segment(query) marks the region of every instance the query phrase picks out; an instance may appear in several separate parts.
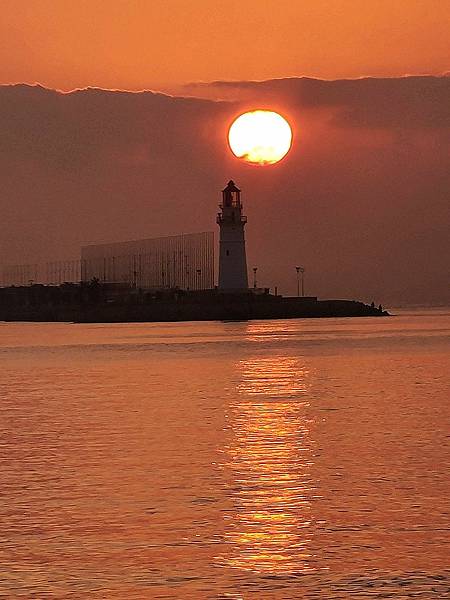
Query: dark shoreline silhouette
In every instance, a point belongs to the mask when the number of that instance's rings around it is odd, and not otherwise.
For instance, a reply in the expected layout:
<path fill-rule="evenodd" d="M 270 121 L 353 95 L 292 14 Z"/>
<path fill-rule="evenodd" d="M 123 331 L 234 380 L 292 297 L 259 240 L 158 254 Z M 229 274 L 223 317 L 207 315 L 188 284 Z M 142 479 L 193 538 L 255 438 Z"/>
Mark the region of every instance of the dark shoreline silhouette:
<path fill-rule="evenodd" d="M 149 291 L 118 285 L 104 284 L 94 281 L 89 283 L 75 284 L 68 283 L 57 286 L 36 285 L 0 288 L 0 321 L 68 322 L 158 322 L 220 320 L 280 319 L 295 318 L 387 316 L 388 312 L 379 307 L 352 300 L 319 300 L 315 297 L 291 297 L 275 296 L 262 289 L 259 294 L 252 291 L 235 294 L 224 294 L 216 290 L 184 291 L 175 289 L 169 290 Z"/>

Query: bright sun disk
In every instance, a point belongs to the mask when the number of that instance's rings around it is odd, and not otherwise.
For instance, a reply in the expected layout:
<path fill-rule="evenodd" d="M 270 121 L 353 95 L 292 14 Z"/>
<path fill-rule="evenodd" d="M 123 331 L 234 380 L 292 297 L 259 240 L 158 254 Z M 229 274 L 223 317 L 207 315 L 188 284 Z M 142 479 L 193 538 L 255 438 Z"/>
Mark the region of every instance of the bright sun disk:
<path fill-rule="evenodd" d="M 229 130 L 228 139 L 231 150 L 235 156 L 253 164 L 262 165 L 274 164 L 282 159 L 289 151 L 292 141 L 292 131 L 288 122 L 278 113 L 267 110 L 255 110 L 241 115 L 235 119 Z"/>

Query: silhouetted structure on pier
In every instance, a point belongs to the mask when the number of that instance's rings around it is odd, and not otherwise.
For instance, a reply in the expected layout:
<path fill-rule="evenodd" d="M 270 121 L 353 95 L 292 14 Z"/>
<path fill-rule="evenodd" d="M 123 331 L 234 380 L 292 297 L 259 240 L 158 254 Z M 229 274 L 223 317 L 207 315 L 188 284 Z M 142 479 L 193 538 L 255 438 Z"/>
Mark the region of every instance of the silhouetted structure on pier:
<path fill-rule="evenodd" d="M 219 275 L 218 284 L 219 290 L 226 292 L 241 292 L 248 289 L 248 279 L 244 228 L 248 218 L 242 214 L 241 191 L 231 179 L 222 192 L 222 202 L 219 206 L 221 210 L 217 216 L 217 222 L 220 228 L 219 251 Z"/>
<path fill-rule="evenodd" d="M 320 301 L 315 297 L 310 297 L 300 296 L 298 279 L 297 298 L 269 294 L 269 288 L 256 288 L 256 267 L 253 289 L 248 289 L 248 281 L 244 229 L 247 220 L 242 211 L 241 190 L 230 180 L 222 192 L 222 201 L 217 219 L 220 230 L 219 277 L 218 286 L 214 288 L 214 234 L 209 232 L 143 240 L 91 245 L 81 248 L 81 261 L 64 261 L 49 263 L 40 271 L 37 265 L 24 265 L 2 270 L 9 286 L 0 289 L 0 320 L 109 322 L 132 321 L 231 320 L 307 317 L 379 316 L 388 314 L 380 308 L 353 301 L 335 300 Z M 297 274 L 304 271 L 304 267 L 296 267 Z M 40 279 L 48 285 L 39 284 Z"/>
<path fill-rule="evenodd" d="M 86 282 L 95 278 L 102 282 L 127 284 L 134 287 L 144 289 L 166 289 L 175 288 L 187 290 L 210 289 L 214 287 L 214 236 L 213 231 L 175 236 L 86 246 L 81 248 L 81 280 Z"/>
<path fill-rule="evenodd" d="M 121 284 L 144 289 L 170 289 L 175 288 L 187 290 L 210 289 L 214 287 L 214 232 L 203 232 L 192 234 L 114 243 L 89 245 L 81 248 L 81 259 L 6 266 L 0 271 L 0 286 L 20 286 L 36 284 L 55 285 L 70 283 L 86 282 L 96 279 L 102 283 Z"/>

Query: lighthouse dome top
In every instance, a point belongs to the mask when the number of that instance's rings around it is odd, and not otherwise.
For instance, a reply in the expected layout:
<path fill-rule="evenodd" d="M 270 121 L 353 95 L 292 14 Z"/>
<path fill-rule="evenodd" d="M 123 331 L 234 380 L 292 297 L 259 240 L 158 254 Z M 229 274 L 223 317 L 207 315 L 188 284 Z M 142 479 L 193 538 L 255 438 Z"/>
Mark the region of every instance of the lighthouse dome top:
<path fill-rule="evenodd" d="M 225 192 L 225 191 L 234 192 L 239 192 L 241 191 L 236 185 L 233 180 L 230 180 L 227 185 L 222 191 Z"/>

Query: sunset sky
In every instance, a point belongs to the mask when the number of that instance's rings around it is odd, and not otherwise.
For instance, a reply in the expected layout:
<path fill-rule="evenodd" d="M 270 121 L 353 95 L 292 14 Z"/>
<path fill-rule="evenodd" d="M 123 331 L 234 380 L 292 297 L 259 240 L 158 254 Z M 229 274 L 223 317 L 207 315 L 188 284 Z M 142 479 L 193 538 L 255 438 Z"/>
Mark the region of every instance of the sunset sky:
<path fill-rule="evenodd" d="M 407 74 L 439 74 L 449 69 L 449 53 L 450 3 L 445 0 L 152 0 L 2 0 L 0 10 L 0 79 L 2 83 L 37 82 L 50 87 L 65 90 L 88 86 L 136 90 L 175 86 L 193 81 L 264 79 L 293 76 L 308 76 L 329 79 L 368 76 L 397 76 Z"/>
<path fill-rule="evenodd" d="M 346 297 L 385 302 L 450 302 L 448 282 L 450 157 L 450 89 L 448 40 L 450 3 L 442 0 L 312 1 L 223 1 L 3 0 L 0 6 L 0 211 L 0 265 L 78 258 L 80 245 L 213 230 L 220 191 L 231 178 L 243 189 L 244 208 L 249 219 L 247 230 L 249 269 L 257 265 L 260 284 L 294 294 L 296 263 L 306 267 L 307 292 L 323 297 Z M 291 151 L 279 164 L 265 167 L 246 166 L 231 154 L 226 140 L 228 127 L 242 111 L 256 108 L 278 110 L 289 119 L 295 136 Z M 122 90 L 166 90 L 172 95 Z"/>

